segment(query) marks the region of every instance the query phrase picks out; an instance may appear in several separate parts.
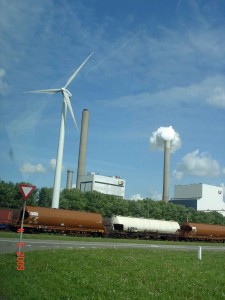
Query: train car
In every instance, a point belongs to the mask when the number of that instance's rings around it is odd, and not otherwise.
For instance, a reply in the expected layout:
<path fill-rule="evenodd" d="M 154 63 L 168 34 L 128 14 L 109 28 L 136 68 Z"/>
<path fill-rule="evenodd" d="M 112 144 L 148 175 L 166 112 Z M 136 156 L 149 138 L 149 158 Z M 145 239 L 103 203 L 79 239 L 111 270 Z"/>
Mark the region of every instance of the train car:
<path fill-rule="evenodd" d="M 180 227 L 179 235 L 181 240 L 195 240 L 214 241 L 220 241 L 225 242 L 225 226 L 223 225 L 215 225 L 200 223 L 187 222 L 183 224 Z"/>
<path fill-rule="evenodd" d="M 14 218 L 17 218 L 19 214 L 19 210 L 18 209 L 6 208 L 0 208 L 0 229 L 11 229 L 11 227 L 14 221 Z"/>
<path fill-rule="evenodd" d="M 168 239 L 176 239 L 177 235 L 177 231 L 180 229 L 180 225 L 174 221 L 170 221 L 150 219 L 138 218 L 119 216 L 114 215 L 111 219 L 111 225 L 112 235 L 114 232 L 114 236 L 123 237 L 133 237 L 149 239 L 155 238 Z"/>
<path fill-rule="evenodd" d="M 42 207 L 37 207 L 27 206 L 25 211 L 24 222 L 24 228 L 25 232 L 32 231 L 57 232 L 70 234 L 83 235 L 91 235 L 95 236 L 102 235 L 105 231 L 101 214 L 69 210 L 48 208 Z M 22 208 L 21 210 L 20 217 L 17 223 L 18 228 L 21 224 L 22 214 Z"/>

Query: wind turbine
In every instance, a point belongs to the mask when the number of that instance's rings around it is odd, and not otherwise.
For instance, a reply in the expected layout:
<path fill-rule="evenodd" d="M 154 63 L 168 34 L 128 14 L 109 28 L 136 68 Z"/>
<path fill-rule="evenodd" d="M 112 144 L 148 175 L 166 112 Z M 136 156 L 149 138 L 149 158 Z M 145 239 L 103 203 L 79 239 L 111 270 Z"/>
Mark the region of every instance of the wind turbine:
<path fill-rule="evenodd" d="M 57 89 L 51 89 L 41 90 L 31 91 L 28 93 L 47 93 L 49 94 L 62 93 L 63 97 L 62 113 L 59 138 L 56 165 L 54 183 L 53 189 L 52 208 L 59 208 L 60 185 L 61 181 L 62 163 L 63 156 L 64 142 L 65 130 L 65 126 L 67 107 L 68 107 L 71 114 L 73 120 L 77 128 L 78 132 L 79 132 L 75 117 L 73 111 L 71 104 L 70 99 L 72 95 L 67 88 L 72 81 L 74 79 L 81 69 L 89 59 L 92 56 L 93 52 L 92 52 L 67 81 L 64 87 Z"/>

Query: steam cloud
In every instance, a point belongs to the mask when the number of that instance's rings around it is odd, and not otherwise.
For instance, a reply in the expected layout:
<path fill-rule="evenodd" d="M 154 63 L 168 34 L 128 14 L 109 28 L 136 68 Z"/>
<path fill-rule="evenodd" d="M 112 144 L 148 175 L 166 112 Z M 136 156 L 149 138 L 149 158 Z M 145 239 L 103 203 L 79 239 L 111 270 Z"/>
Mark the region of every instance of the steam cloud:
<path fill-rule="evenodd" d="M 164 141 L 166 140 L 170 141 L 171 151 L 172 153 L 176 152 L 180 147 L 181 149 L 181 140 L 179 134 L 176 132 L 174 130 L 172 126 L 168 126 L 170 127 L 161 127 L 157 129 L 157 130 L 153 132 L 151 137 L 150 138 L 150 145 L 153 150 L 159 150 L 163 151 L 164 149 Z"/>

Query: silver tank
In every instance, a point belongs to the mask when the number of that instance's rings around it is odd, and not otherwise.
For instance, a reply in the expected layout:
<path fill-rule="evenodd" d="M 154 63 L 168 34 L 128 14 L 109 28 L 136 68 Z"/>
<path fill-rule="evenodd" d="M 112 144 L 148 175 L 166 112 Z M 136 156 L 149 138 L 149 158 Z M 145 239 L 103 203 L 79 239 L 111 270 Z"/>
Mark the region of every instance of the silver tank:
<path fill-rule="evenodd" d="M 164 234 L 175 234 L 180 227 L 178 223 L 174 221 L 157 220 L 153 219 L 135 218 L 131 217 L 117 216 L 112 216 L 111 221 L 112 226 L 114 230 L 131 231 L 142 232 L 147 231 L 152 232 L 156 232 Z"/>

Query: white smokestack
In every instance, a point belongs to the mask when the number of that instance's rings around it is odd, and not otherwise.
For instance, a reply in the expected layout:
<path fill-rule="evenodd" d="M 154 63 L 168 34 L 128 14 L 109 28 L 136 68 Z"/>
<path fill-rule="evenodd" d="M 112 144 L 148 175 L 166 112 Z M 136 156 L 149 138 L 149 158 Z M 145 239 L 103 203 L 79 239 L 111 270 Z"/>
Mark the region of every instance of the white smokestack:
<path fill-rule="evenodd" d="M 162 127 L 158 128 L 155 132 L 153 132 L 151 137 L 150 138 L 150 144 L 152 149 L 164 151 L 164 162 L 163 183 L 163 195 L 162 200 L 166 202 L 170 201 L 169 200 L 169 192 L 170 170 L 170 152 L 174 152 L 180 148 L 181 146 L 181 142 L 178 132 L 177 134 L 171 126 L 167 127 Z"/>
<path fill-rule="evenodd" d="M 169 190 L 170 172 L 170 140 L 165 140 L 164 143 L 164 164 L 163 181 L 163 193 L 162 200 L 166 202 L 170 201 L 169 200 Z"/>

